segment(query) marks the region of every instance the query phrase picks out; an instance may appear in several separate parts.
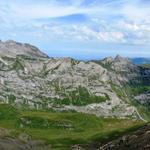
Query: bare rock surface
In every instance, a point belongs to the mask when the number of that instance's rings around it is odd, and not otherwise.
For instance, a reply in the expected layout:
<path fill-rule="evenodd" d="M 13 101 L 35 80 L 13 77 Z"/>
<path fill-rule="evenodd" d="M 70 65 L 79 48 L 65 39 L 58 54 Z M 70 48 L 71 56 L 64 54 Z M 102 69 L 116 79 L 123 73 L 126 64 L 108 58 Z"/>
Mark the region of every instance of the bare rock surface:
<path fill-rule="evenodd" d="M 37 48 L 36 47 L 29 44 L 16 42 L 12 40 L 11 40 L 4 42 L 0 41 L 0 55 L 4 56 L 15 57 L 18 55 L 23 55 L 35 57 L 48 57 L 47 55 L 43 53 Z"/>
<path fill-rule="evenodd" d="M 41 141 L 37 141 L 31 140 L 27 142 L 22 141 L 18 139 L 9 137 L 3 137 L 5 138 L 0 138 L 0 149 L 3 150 L 49 150 L 51 149 L 50 146 L 48 146 L 45 142 Z"/>

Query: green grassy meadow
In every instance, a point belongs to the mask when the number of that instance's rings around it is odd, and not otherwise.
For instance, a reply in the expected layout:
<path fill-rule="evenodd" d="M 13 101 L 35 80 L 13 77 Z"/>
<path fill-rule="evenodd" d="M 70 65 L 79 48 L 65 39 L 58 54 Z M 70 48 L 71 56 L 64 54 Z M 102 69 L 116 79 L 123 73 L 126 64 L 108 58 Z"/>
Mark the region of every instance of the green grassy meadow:
<path fill-rule="evenodd" d="M 142 122 L 128 119 L 124 119 L 108 118 L 97 117 L 93 115 L 86 114 L 74 112 L 60 112 L 48 111 L 26 110 L 19 110 L 9 105 L 4 104 L 0 104 L 0 128 L 7 128 L 10 132 L 10 136 L 18 137 L 20 133 L 25 133 L 31 136 L 32 139 L 41 139 L 45 141 L 52 146 L 52 149 L 65 150 L 70 149 L 72 145 L 79 144 L 87 144 L 92 143 L 97 141 L 100 142 L 106 142 L 123 134 L 134 130 L 140 127 L 145 123 Z"/>

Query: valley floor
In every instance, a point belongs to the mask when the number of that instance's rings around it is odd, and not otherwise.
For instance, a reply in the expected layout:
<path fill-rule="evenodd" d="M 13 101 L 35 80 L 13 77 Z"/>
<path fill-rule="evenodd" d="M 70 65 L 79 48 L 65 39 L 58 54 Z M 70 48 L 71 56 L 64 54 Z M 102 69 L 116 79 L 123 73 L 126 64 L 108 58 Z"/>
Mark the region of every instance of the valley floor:
<path fill-rule="evenodd" d="M 95 117 L 97 116 L 79 113 L 73 111 L 67 112 L 44 111 L 30 110 L 19 110 L 9 105 L 1 104 L 0 107 L 0 149 L 7 150 L 41 150 L 39 149 L 45 150 L 54 149 L 62 150 L 73 149 L 73 145 L 80 144 L 86 145 L 92 143 L 98 142 L 105 143 L 109 141 L 118 137 L 127 132 L 127 133 L 135 130 L 144 125 L 144 123 L 140 121 L 133 120 L 127 119 L 105 118 Z"/>

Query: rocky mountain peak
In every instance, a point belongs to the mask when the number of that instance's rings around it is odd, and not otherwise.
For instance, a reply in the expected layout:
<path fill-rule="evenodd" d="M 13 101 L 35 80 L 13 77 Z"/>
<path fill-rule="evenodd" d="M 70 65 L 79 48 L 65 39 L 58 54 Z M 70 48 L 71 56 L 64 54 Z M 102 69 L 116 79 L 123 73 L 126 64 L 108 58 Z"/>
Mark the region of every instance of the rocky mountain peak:
<path fill-rule="evenodd" d="M 127 58 L 123 57 L 120 55 L 116 55 L 116 57 L 115 58 L 109 57 L 104 58 L 102 61 L 104 63 L 126 63 L 124 62 L 128 63 L 130 62 L 131 64 L 131 61 Z"/>
<path fill-rule="evenodd" d="M 10 44 L 15 44 L 19 43 L 13 40 L 8 40 L 6 41 L 5 42 L 5 43 Z M 1 42 L 2 42 L 2 41 L 1 40 Z M 21 43 L 20 42 L 20 44 L 21 44 Z"/>
<path fill-rule="evenodd" d="M 10 40 L 3 42 L 4 41 L 0 41 L 0 56 L 16 57 L 18 55 L 23 55 L 31 57 L 38 57 L 47 58 L 48 56 L 42 52 L 36 47 L 29 44 L 24 43 L 20 43 L 12 40 Z"/>
<path fill-rule="evenodd" d="M 109 57 L 108 57 L 101 61 L 101 63 L 103 66 L 104 67 L 110 70 L 113 70 L 118 72 L 119 71 L 129 71 L 134 69 L 137 67 L 127 58 L 123 57 L 119 55 L 118 54 L 115 58 Z"/>
<path fill-rule="evenodd" d="M 110 65 L 110 68 L 118 72 L 119 71 L 123 72 L 121 71 L 126 72 L 131 72 L 132 70 L 136 70 L 137 66 L 132 63 L 133 62 L 128 59 L 128 58 L 120 56 L 121 55 L 117 55 L 113 60 Z"/>
<path fill-rule="evenodd" d="M 114 61 L 119 62 L 123 62 L 124 61 L 129 62 L 129 59 L 126 58 L 119 55 L 117 55 L 114 59 Z"/>

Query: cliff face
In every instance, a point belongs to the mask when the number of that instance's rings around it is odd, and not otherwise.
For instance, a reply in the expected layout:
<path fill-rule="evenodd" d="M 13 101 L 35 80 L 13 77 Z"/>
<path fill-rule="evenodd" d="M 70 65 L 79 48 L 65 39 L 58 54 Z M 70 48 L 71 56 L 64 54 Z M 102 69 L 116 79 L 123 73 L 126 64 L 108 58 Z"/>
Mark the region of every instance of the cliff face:
<path fill-rule="evenodd" d="M 12 41 L 0 42 L 0 101 L 3 103 L 9 103 L 20 107 L 24 106 L 39 109 L 49 109 L 51 108 L 57 110 L 74 110 L 81 112 L 95 114 L 98 116 L 107 116 L 128 117 L 130 116 L 135 117 L 139 117 L 137 110 L 132 104 L 131 98 L 144 103 L 139 98 L 142 93 L 147 95 L 150 84 L 149 80 L 150 74 L 150 70 L 146 68 L 137 66 L 131 63 L 128 59 L 118 56 L 115 59 L 111 58 L 107 58 L 101 61 L 88 61 L 90 62 L 79 61 L 69 58 L 49 58 L 35 47 L 28 44 L 23 44 Z M 143 87 L 147 87 L 147 91 L 130 92 L 137 86 L 141 88 Z"/>

